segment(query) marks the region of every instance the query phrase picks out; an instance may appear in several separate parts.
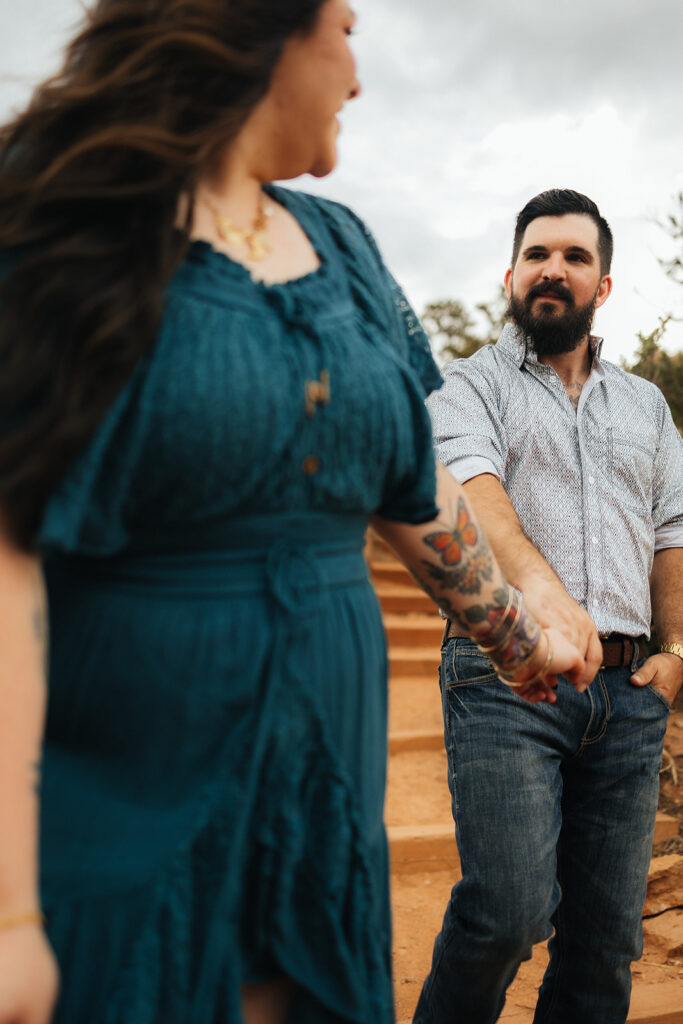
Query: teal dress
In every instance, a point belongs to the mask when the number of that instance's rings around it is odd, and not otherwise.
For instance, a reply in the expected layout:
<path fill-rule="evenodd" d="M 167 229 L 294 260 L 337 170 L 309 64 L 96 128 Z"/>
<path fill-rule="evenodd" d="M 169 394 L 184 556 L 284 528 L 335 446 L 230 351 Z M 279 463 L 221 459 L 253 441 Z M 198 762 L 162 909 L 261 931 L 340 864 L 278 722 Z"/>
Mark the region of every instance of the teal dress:
<path fill-rule="evenodd" d="M 159 337 L 44 510 L 40 539 L 49 594 L 51 629 L 49 700 L 43 767 L 41 841 L 43 905 L 63 976 L 56 1024 L 234 1024 L 240 1020 L 240 986 L 285 975 L 297 983 L 291 1019 L 299 1024 L 388 1024 L 393 1020 L 387 844 L 382 820 L 386 761 L 386 652 L 381 617 L 363 559 L 364 532 L 370 513 L 417 524 L 435 517 L 435 470 L 424 396 L 441 382 L 424 334 L 360 221 L 337 204 L 274 187 L 270 193 L 296 217 L 320 256 L 320 270 L 282 286 L 257 285 L 243 268 L 201 241 L 194 244 L 169 285 Z"/>

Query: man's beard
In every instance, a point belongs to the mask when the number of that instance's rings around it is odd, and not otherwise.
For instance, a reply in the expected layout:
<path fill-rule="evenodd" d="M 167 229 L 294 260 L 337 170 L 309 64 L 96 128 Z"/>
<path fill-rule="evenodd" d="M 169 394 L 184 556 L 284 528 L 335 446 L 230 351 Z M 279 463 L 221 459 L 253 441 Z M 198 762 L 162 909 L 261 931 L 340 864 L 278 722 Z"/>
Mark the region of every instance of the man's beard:
<path fill-rule="evenodd" d="M 519 299 L 512 293 L 510 297 L 507 314 L 528 338 L 538 357 L 557 355 L 573 351 L 590 332 L 597 301 L 597 291 L 591 300 L 582 307 L 576 307 L 570 291 L 559 282 L 543 282 L 531 287 L 524 299 Z M 554 294 L 565 301 L 565 309 L 563 313 L 558 313 L 554 301 L 545 311 L 542 295 Z M 541 296 L 541 313 L 532 313 L 533 301 Z"/>

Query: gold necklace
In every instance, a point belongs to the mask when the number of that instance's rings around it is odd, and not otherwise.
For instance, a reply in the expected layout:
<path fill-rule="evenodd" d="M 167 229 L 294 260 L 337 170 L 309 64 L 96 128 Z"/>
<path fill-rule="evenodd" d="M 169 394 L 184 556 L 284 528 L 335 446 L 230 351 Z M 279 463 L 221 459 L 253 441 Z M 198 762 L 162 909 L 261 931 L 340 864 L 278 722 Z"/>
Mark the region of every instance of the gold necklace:
<path fill-rule="evenodd" d="M 206 196 L 202 196 L 199 201 L 207 207 L 213 216 L 215 228 L 218 235 L 223 241 L 232 246 L 247 245 L 249 252 L 249 258 L 255 261 L 263 260 L 272 249 L 272 243 L 268 236 L 268 219 L 273 213 L 272 207 L 266 207 L 264 201 L 264 195 L 261 190 L 256 217 L 251 228 L 245 229 L 239 227 Z"/>

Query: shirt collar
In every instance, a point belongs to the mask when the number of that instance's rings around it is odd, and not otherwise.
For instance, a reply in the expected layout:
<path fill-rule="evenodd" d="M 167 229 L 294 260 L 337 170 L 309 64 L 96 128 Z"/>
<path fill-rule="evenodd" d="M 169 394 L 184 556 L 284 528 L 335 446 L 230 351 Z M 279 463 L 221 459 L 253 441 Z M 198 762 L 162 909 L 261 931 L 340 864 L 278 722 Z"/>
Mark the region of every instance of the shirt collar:
<path fill-rule="evenodd" d="M 509 322 L 505 324 L 496 346 L 513 360 L 517 366 L 521 368 L 525 362 L 532 365 L 538 365 L 538 360 L 536 354 L 531 346 L 527 337 L 516 324 Z M 603 338 L 591 334 L 590 343 L 593 359 L 593 364 L 597 370 L 601 368 L 599 361 L 603 343 Z"/>

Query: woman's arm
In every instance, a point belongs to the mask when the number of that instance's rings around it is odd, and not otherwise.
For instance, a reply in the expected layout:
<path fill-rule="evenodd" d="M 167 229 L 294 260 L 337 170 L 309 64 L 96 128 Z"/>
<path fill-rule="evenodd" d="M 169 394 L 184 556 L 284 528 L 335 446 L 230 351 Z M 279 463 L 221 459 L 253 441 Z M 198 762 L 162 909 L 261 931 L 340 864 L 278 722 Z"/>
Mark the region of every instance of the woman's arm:
<path fill-rule="evenodd" d="M 0 533 L 0 1024 L 41 1024 L 48 1021 L 56 993 L 57 973 L 39 918 L 38 855 L 39 770 L 46 699 L 47 616 L 44 585 L 39 560 L 17 550 Z"/>
<path fill-rule="evenodd" d="M 509 606 L 511 592 L 462 488 L 444 467 L 437 463 L 437 504 L 441 512 L 435 521 L 415 526 L 374 517 L 373 524 L 376 530 L 392 547 L 420 584 L 447 616 L 479 643 L 488 647 L 507 632 L 500 625 Z M 552 682 L 555 675 L 561 672 L 580 690 L 584 690 L 595 676 L 600 665 L 586 662 L 574 646 L 555 629 L 545 631 L 553 652 L 545 677 Z M 524 631 L 530 636 L 536 627 L 529 616 L 517 621 L 507 644 L 493 655 L 508 677 L 520 682 L 535 675 L 544 665 L 548 651 L 547 643 L 541 643 L 536 657 L 524 663 L 519 643 L 515 643 L 515 632 Z M 548 685 L 536 684 L 528 694 L 523 688 L 517 692 L 528 699 L 555 699 Z"/>

